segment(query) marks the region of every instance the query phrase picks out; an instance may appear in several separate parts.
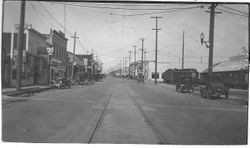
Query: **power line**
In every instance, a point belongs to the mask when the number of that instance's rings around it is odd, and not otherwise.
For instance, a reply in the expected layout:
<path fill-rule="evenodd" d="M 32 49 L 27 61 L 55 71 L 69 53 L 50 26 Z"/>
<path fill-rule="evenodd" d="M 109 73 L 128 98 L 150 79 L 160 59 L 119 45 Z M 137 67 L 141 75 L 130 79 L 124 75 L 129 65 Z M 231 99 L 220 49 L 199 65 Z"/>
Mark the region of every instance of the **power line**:
<path fill-rule="evenodd" d="M 147 10 L 153 11 L 166 10 L 181 9 L 183 8 L 172 8 L 168 9 L 164 8 L 140 8 L 142 9 L 136 8 L 129 8 L 119 7 L 115 7 L 99 6 L 89 6 L 78 4 L 65 4 L 67 5 L 76 6 L 90 8 L 96 8 L 105 9 L 109 9 L 124 10 L 133 10 L 138 11 L 136 10 L 141 11 L 149 11 Z M 58 4 L 63 5 L 57 2 L 52 2 L 50 3 Z M 199 7 L 201 7 L 200 5 Z M 184 7 L 183 9 L 185 9 Z"/>
<path fill-rule="evenodd" d="M 87 53 L 88 51 L 79 39 L 77 40 L 82 47 Z"/>
<path fill-rule="evenodd" d="M 225 6 L 223 5 L 219 5 L 222 7 L 236 12 L 241 13 L 244 15 L 249 15 L 245 12 L 241 11 Z"/>
<path fill-rule="evenodd" d="M 163 9 L 166 11 L 154 12 L 141 13 L 135 14 L 130 14 L 124 16 L 138 16 L 145 15 L 158 14 L 172 12 L 183 11 L 193 9 L 199 8 L 203 8 L 202 4 L 201 6 L 190 7 L 184 8 L 177 8 L 167 9 Z M 110 15 L 117 15 L 122 16 L 124 15 L 111 13 Z M 157 9 L 160 10 L 162 9 Z"/>
<path fill-rule="evenodd" d="M 72 33 L 59 22 L 47 9 L 39 2 L 40 6 L 48 13 L 51 18 L 53 18 L 53 20 L 57 22 L 63 29 L 64 27 L 66 31 L 70 33 L 69 34 L 73 35 L 73 33 Z M 79 39 L 77 40 L 85 51 L 88 52 L 86 48 L 84 46 Z"/>
<path fill-rule="evenodd" d="M 122 4 L 118 3 L 112 3 L 106 2 L 108 3 L 104 2 L 106 3 L 92 3 L 84 2 L 91 5 L 103 5 L 118 6 L 136 6 L 134 7 L 141 6 L 158 6 L 167 5 L 165 4 L 154 4 L 152 3 L 153 4 L 145 3 L 133 3 L 135 4 L 125 3 Z"/>
<path fill-rule="evenodd" d="M 45 11 L 42 7 L 43 6 L 40 6 L 41 5 L 36 6 L 31 3 L 33 6 L 38 8 L 39 6 L 41 7 L 39 8 L 41 9 L 37 9 L 37 11 L 41 16 L 42 18 L 46 19 L 47 18 L 47 21 L 49 21 L 49 23 L 55 27 L 57 27 L 58 26 L 55 21 L 55 19 L 54 21 L 51 17 L 46 17 L 46 12 Z M 33 9 L 36 10 L 36 9 L 37 8 Z"/>
<path fill-rule="evenodd" d="M 45 20 L 41 13 L 42 12 L 37 11 L 37 10 L 34 4 L 33 3 L 29 3 L 34 11 L 34 12 L 38 13 L 39 16 L 43 22 L 43 23 L 49 27 L 49 23 Z"/>
<path fill-rule="evenodd" d="M 40 6 L 47 12 L 47 15 L 48 13 L 50 17 L 54 19 L 52 20 L 55 20 L 60 26 L 60 27 L 64 28 L 64 26 L 51 14 L 39 1 Z M 74 34 L 70 32 L 66 27 L 65 30 L 72 35 L 74 35 Z"/>
<path fill-rule="evenodd" d="M 223 9 L 219 8 L 215 8 L 218 10 L 226 12 L 232 14 L 244 17 L 248 17 L 249 16 L 237 13 Z"/>

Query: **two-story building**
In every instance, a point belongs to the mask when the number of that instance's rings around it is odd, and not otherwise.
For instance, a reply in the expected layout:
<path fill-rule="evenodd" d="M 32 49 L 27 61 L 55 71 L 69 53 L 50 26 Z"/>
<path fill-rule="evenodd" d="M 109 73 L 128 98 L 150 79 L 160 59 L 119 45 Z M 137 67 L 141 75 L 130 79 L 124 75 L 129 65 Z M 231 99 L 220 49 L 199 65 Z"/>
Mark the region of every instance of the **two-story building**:
<path fill-rule="evenodd" d="M 84 62 L 85 72 L 89 73 L 89 74 L 94 72 L 93 65 L 94 65 L 94 61 L 93 54 L 86 55 L 82 54 L 77 54 L 76 56 L 83 60 Z"/>
<path fill-rule="evenodd" d="M 85 71 L 84 60 L 81 58 L 80 58 L 72 53 L 70 52 L 68 52 L 69 59 L 69 63 L 73 64 L 72 65 L 73 72 L 72 73 L 72 69 L 70 74 L 71 78 L 72 79 L 79 81 L 80 81 L 81 76 L 85 73 Z"/>
<path fill-rule="evenodd" d="M 57 78 L 55 77 L 66 76 L 67 74 L 67 66 L 68 58 L 67 47 L 67 43 L 68 39 L 66 37 L 65 39 L 65 34 L 63 32 L 50 29 L 50 33 L 45 35 L 51 42 L 51 45 L 53 49 L 53 53 L 51 57 L 50 66 L 50 79 L 53 80 Z"/>
<path fill-rule="evenodd" d="M 38 53 L 39 48 L 45 48 L 49 45 L 48 44 L 46 40 L 47 38 L 36 30 L 30 25 L 25 25 L 24 36 L 23 42 L 24 42 L 23 52 L 22 65 L 22 84 L 23 86 L 30 85 L 43 85 L 47 84 L 47 77 L 48 79 L 47 72 L 47 63 L 48 65 L 46 58 L 42 57 Z M 18 40 L 18 25 L 16 25 L 11 33 L 3 33 L 4 39 L 3 50 L 5 50 L 6 55 L 10 55 L 6 58 L 10 60 L 5 61 L 5 68 L 4 73 L 5 73 L 2 79 L 5 79 L 6 86 L 16 86 L 17 81 L 16 80 L 17 70 Z"/>

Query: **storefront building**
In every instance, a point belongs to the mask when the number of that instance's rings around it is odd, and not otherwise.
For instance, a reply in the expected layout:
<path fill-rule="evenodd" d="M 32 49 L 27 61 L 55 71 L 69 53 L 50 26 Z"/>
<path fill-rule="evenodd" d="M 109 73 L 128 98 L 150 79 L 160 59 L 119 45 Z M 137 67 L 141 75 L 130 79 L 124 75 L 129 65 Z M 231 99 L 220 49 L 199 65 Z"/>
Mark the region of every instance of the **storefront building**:
<path fill-rule="evenodd" d="M 33 29 L 31 25 L 27 25 L 25 26 L 24 35 L 24 41 L 23 39 L 24 45 L 23 49 L 22 66 L 22 86 L 33 85 L 46 85 L 47 83 L 47 77 L 48 77 L 46 68 L 48 63 L 47 62 L 45 57 L 39 55 L 38 53 L 38 49 L 41 48 L 45 48 L 49 45 L 46 41 L 46 37 L 34 29 Z M 5 68 L 3 77 L 2 75 L 2 80 L 6 79 L 4 82 L 4 86 L 9 87 L 15 87 L 17 83 L 16 77 L 17 73 L 17 58 L 18 52 L 17 48 L 18 36 L 18 29 L 16 25 L 11 33 L 3 33 L 3 36 L 6 36 L 5 41 L 5 45 L 2 46 L 4 46 L 5 54 L 9 56 L 5 60 Z"/>

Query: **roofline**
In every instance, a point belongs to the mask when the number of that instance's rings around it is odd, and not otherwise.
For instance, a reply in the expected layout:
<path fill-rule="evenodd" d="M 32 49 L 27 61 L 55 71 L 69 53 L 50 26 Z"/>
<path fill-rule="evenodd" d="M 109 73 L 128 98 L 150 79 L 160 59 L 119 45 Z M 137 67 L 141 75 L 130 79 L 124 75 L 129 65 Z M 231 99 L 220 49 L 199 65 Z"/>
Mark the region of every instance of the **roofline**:
<path fill-rule="evenodd" d="M 57 34 L 59 36 L 66 41 L 68 41 L 68 39 L 64 36 L 61 35 L 58 31 L 54 30 L 53 29 L 53 33 Z"/>
<path fill-rule="evenodd" d="M 237 70 L 233 70 L 221 71 L 213 71 L 212 73 L 225 72 L 231 72 L 244 71 L 248 71 L 248 69 L 241 69 Z M 207 71 L 205 72 L 199 72 L 202 73 L 209 73 Z"/>
<path fill-rule="evenodd" d="M 36 30 L 32 28 L 28 28 L 27 30 L 31 31 L 46 39 L 48 38 L 43 34 Z"/>

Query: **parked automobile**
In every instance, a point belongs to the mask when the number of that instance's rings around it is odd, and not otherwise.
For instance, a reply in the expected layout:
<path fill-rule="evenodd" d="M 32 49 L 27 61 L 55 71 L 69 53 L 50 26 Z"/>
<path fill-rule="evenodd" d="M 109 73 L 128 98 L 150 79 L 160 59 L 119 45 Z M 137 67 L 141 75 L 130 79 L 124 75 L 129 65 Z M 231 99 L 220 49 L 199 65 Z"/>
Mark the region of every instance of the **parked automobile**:
<path fill-rule="evenodd" d="M 181 76 L 180 75 L 179 80 L 176 84 L 176 91 L 179 92 L 183 93 L 184 92 L 190 92 L 194 93 L 194 85 L 192 79 L 192 77 L 188 76 L 187 76 L 183 75 L 185 76 Z"/>
<path fill-rule="evenodd" d="M 61 78 L 59 79 L 56 81 L 57 80 L 52 80 L 50 84 L 51 88 L 68 88 L 66 87 L 70 88 L 71 82 L 70 80 L 66 80 L 65 78 Z"/>
<path fill-rule="evenodd" d="M 202 87 L 200 87 L 200 93 L 201 97 L 206 97 L 204 98 L 212 99 L 214 97 L 218 97 L 218 98 L 222 95 L 224 95 L 226 99 L 228 99 L 229 93 L 229 88 L 224 85 L 223 82 L 217 79 L 213 79 L 206 83 L 206 85 Z"/>

